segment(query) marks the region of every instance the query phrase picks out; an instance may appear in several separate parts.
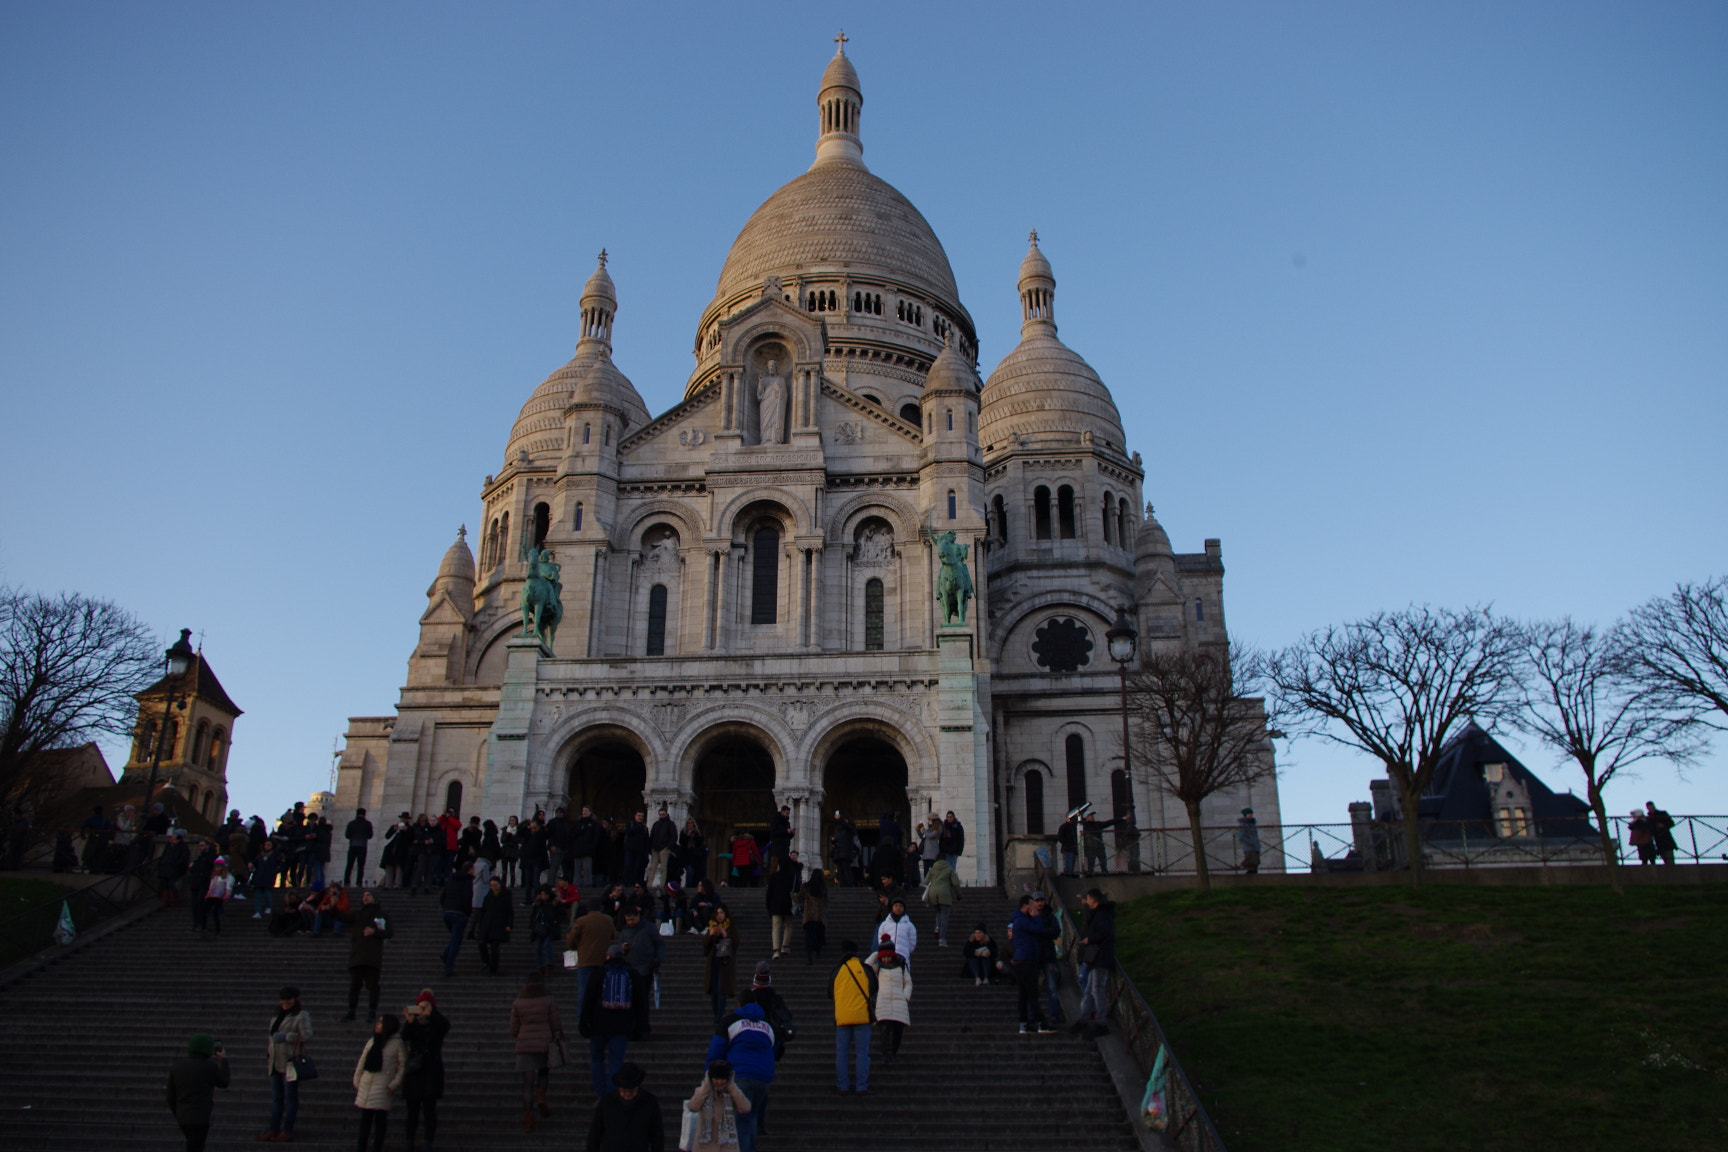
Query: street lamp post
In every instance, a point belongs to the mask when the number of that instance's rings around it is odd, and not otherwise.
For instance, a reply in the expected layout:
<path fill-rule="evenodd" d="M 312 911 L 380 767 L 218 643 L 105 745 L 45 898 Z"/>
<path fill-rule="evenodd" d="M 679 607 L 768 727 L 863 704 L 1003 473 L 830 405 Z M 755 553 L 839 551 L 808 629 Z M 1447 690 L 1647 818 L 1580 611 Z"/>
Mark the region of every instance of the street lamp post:
<path fill-rule="evenodd" d="M 178 707 L 184 710 L 185 698 L 176 699 L 176 689 L 181 686 L 181 679 L 190 667 L 194 654 L 189 641 L 191 629 L 182 629 L 179 639 L 165 651 L 167 694 L 160 728 L 157 731 L 150 769 L 139 820 L 148 820 L 151 802 L 156 784 L 171 713 Z"/>
<path fill-rule="evenodd" d="M 1135 817 L 1130 754 L 1127 683 L 1127 668 L 1137 652 L 1137 633 L 1132 626 L 1125 608 L 1119 608 L 1115 623 L 1106 633 L 1107 649 L 1111 658 L 1117 662 L 1119 671 L 1122 727 L 1122 746 L 1124 778 L 1128 791 L 1128 813 L 1131 818 Z M 1131 831 L 1138 837 L 1137 818 Z"/>

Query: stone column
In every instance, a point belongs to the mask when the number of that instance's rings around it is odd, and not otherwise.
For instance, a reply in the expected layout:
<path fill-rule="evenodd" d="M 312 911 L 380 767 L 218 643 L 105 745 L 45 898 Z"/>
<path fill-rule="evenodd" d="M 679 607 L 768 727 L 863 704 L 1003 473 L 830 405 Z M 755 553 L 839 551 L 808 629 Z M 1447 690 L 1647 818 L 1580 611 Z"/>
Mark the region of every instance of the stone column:
<path fill-rule="evenodd" d="M 924 817 L 933 805 L 940 811 L 951 807 L 967 826 L 967 849 L 959 864 L 962 883 L 988 884 L 997 882 L 994 874 L 995 834 L 992 819 L 986 720 L 979 707 L 979 678 L 976 669 L 975 637 L 970 627 L 956 624 L 943 626 L 936 637 L 939 650 L 938 725 L 938 792 L 910 798 L 925 805 L 923 812 L 913 810 L 914 823 Z"/>
<path fill-rule="evenodd" d="M 536 699 L 539 660 L 551 657 L 551 652 L 537 638 L 516 636 L 507 641 L 507 664 L 501 689 L 498 713 L 488 734 L 486 769 L 475 811 L 495 818 L 513 813 L 526 817 L 533 811 L 527 797 L 530 736 Z"/>

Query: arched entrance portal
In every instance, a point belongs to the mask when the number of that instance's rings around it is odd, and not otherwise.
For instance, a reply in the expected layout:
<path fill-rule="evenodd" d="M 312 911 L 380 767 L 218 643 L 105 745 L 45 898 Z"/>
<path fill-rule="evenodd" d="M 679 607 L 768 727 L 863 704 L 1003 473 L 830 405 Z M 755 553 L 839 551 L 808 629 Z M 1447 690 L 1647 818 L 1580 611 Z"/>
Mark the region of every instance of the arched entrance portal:
<path fill-rule="evenodd" d="M 772 755 L 763 745 L 748 735 L 724 735 L 707 746 L 696 763 L 693 771 L 691 813 L 706 839 L 711 853 L 710 875 L 717 881 L 726 877 L 732 840 L 741 831 L 747 831 L 765 846 L 770 819 L 775 809 L 774 793 L 775 767 Z"/>
<path fill-rule="evenodd" d="M 599 818 L 610 818 L 617 824 L 633 819 L 633 814 L 644 809 L 643 791 L 646 781 L 646 767 L 642 756 L 634 747 L 620 739 L 606 739 L 589 745 L 577 755 L 569 770 L 567 793 L 572 817 L 585 805 Z"/>
<path fill-rule="evenodd" d="M 841 745 L 828 759 L 823 776 L 824 800 L 821 841 L 825 861 L 836 824 L 833 813 L 840 811 L 856 824 L 865 852 L 861 864 L 866 865 L 879 842 L 880 817 L 891 812 L 907 838 L 913 834 L 907 793 L 908 767 L 903 755 L 890 742 L 875 736 L 859 736 Z"/>

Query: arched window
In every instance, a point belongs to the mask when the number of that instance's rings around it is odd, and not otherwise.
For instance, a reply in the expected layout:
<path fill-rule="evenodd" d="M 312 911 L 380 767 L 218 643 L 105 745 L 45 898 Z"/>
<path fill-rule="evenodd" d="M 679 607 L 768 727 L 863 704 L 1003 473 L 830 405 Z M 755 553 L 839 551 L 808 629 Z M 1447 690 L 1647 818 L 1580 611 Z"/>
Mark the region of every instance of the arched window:
<path fill-rule="evenodd" d="M 861 398 L 867 402 L 882 408 L 882 401 L 876 396 L 868 394 L 861 394 Z"/>
<path fill-rule="evenodd" d="M 880 294 L 874 295 L 873 312 L 876 315 L 883 315 L 883 303 Z"/>
<path fill-rule="evenodd" d="M 584 511 L 584 507 L 583 503 L 579 501 L 575 506 L 573 526 L 575 531 L 579 531 L 583 528 Z"/>
<path fill-rule="evenodd" d="M 543 547 L 550 528 L 551 512 L 548 504 L 542 502 L 536 504 L 533 511 L 533 535 L 534 547 L 538 549 Z"/>
<path fill-rule="evenodd" d="M 899 414 L 901 419 L 910 424 L 917 426 L 922 423 L 920 409 L 916 403 L 907 403 L 902 405 Z"/>
<path fill-rule="evenodd" d="M 1040 486 L 1035 489 L 1034 498 L 1034 516 L 1035 538 L 1042 540 L 1051 539 L 1051 501 L 1050 490 L 1044 486 Z"/>
<path fill-rule="evenodd" d="M 171 717 L 167 720 L 164 731 L 162 755 L 163 761 L 170 761 L 176 758 L 180 733 L 179 719 Z"/>
<path fill-rule="evenodd" d="M 1111 781 L 1113 810 L 1112 819 L 1122 819 L 1130 814 L 1133 808 L 1132 795 L 1128 773 L 1121 769 L 1117 769 L 1112 772 Z"/>
<path fill-rule="evenodd" d="M 667 587 L 658 583 L 652 586 L 649 596 L 646 650 L 645 654 L 649 656 L 659 656 L 664 654 L 667 607 Z"/>
<path fill-rule="evenodd" d="M 1204 606 L 1202 600 L 1196 598 L 1195 605 L 1195 618 L 1197 622 L 1204 622 Z"/>
<path fill-rule="evenodd" d="M 207 766 L 213 769 L 222 769 L 226 748 L 226 730 L 222 727 L 216 727 L 213 732 L 207 762 Z"/>
<path fill-rule="evenodd" d="M 1025 772 L 1025 832 L 1030 835 L 1043 835 L 1045 830 L 1044 817 L 1044 787 L 1043 774 L 1035 768 Z"/>
<path fill-rule="evenodd" d="M 999 539 L 1005 544 L 1009 539 L 1009 526 L 1004 501 L 1002 495 L 996 495 L 993 500 L 996 532 Z"/>
<path fill-rule="evenodd" d="M 603 425 L 603 445 L 609 446 L 611 442 L 611 427 L 609 421 Z"/>
<path fill-rule="evenodd" d="M 863 298 L 861 292 L 854 292 L 852 304 L 852 311 L 859 312 L 863 311 Z"/>
<path fill-rule="evenodd" d="M 1118 539 L 1119 545 L 1125 549 L 1131 548 L 1134 544 L 1129 515 L 1129 501 L 1124 497 L 1118 503 L 1118 522 L 1119 526 Z"/>
<path fill-rule="evenodd" d="M 864 598 L 864 634 L 866 651 L 880 651 L 884 649 L 884 582 L 878 578 L 871 578 L 865 583 Z"/>
<path fill-rule="evenodd" d="M 490 524 L 482 550 L 482 567 L 489 568 L 496 564 L 498 553 L 498 540 L 500 524 L 499 519 L 494 517 Z"/>
<path fill-rule="evenodd" d="M 446 810 L 455 814 L 458 819 L 461 817 L 462 811 L 463 784 L 459 781 L 453 781 L 447 786 L 445 801 Z"/>
<path fill-rule="evenodd" d="M 1069 811 L 1077 808 L 1086 802 L 1086 775 L 1084 741 L 1081 735 L 1075 733 L 1067 736 L 1065 743 L 1066 771 Z"/>
<path fill-rule="evenodd" d="M 509 525 L 510 518 L 509 513 L 505 511 L 500 518 L 500 525 L 498 541 L 498 551 L 494 561 L 496 565 L 507 561 L 509 548 L 509 536 L 510 532 Z"/>
<path fill-rule="evenodd" d="M 202 802 L 201 810 L 205 819 L 213 821 L 214 817 L 215 791 L 207 791 Z"/>
<path fill-rule="evenodd" d="M 152 758 L 157 731 L 157 724 L 153 720 L 145 723 L 142 728 L 138 740 L 134 761 L 142 763 L 148 761 Z"/>
<path fill-rule="evenodd" d="M 752 544 L 753 557 L 751 623 L 757 625 L 777 623 L 778 564 L 780 535 L 777 528 L 765 525 L 754 533 Z"/>
<path fill-rule="evenodd" d="M 812 293 L 807 298 L 808 311 L 813 313 L 818 310 L 818 302 L 816 294 Z"/>
<path fill-rule="evenodd" d="M 187 799 L 188 805 L 195 807 L 198 794 L 198 788 L 194 785 L 188 788 L 187 793 Z"/>
<path fill-rule="evenodd" d="M 953 417 L 953 413 L 952 409 L 946 409 L 946 431 L 953 431 L 954 427 Z"/>
<path fill-rule="evenodd" d="M 1114 542 L 1113 521 L 1115 517 L 1114 512 L 1114 499 L 1107 493 L 1103 499 L 1102 522 L 1102 532 L 1103 542 L 1107 545 Z"/>
<path fill-rule="evenodd" d="M 210 733 L 210 725 L 205 721 L 200 721 L 196 728 L 190 760 L 191 764 L 198 765 L 204 764 Z"/>
<path fill-rule="evenodd" d="M 1059 486 L 1057 494 L 1059 536 L 1064 539 L 1072 539 L 1076 537 L 1075 505 L 1073 489 L 1067 485 Z"/>
<path fill-rule="evenodd" d="M 584 422 L 582 434 L 582 442 L 585 446 L 591 442 L 591 425 Z"/>
<path fill-rule="evenodd" d="M 947 499 L 948 519 L 953 520 L 957 518 L 957 499 L 955 490 L 949 490 L 947 494 Z"/>

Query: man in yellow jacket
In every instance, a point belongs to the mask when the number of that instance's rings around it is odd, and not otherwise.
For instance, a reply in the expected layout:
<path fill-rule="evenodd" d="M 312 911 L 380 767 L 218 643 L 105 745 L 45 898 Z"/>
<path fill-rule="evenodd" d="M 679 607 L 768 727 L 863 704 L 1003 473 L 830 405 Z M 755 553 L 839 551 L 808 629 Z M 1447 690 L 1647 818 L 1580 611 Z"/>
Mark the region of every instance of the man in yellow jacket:
<path fill-rule="evenodd" d="M 876 973 L 859 959 L 857 945 L 848 939 L 839 945 L 844 959 L 831 980 L 830 995 L 834 1005 L 836 1032 L 836 1089 L 841 1095 L 855 1090 L 860 1095 L 867 1094 L 870 1063 L 869 1053 L 873 1018 L 872 1008 L 877 978 Z M 856 1067 L 855 1084 L 848 1056 L 854 1053 Z"/>

